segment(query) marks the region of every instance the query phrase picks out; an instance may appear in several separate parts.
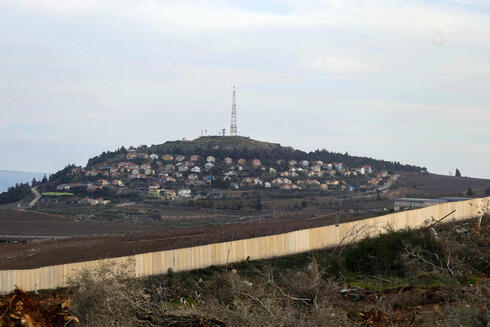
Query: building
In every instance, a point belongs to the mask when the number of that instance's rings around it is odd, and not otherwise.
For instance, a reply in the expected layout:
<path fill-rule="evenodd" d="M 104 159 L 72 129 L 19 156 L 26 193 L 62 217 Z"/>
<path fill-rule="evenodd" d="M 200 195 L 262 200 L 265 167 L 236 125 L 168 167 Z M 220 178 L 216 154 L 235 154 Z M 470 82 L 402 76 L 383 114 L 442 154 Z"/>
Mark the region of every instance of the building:
<path fill-rule="evenodd" d="M 190 198 L 192 195 L 192 193 L 190 189 L 180 189 L 178 192 L 178 196 L 181 198 Z"/>
<path fill-rule="evenodd" d="M 158 196 L 159 196 L 161 191 L 158 187 L 158 189 L 149 189 L 148 193 L 153 195 Z"/>
<path fill-rule="evenodd" d="M 60 190 L 70 190 L 71 186 L 70 184 L 64 183 L 65 184 L 61 184 L 57 185 L 57 188 L 55 189 Z"/>
<path fill-rule="evenodd" d="M 164 198 L 167 200 L 172 200 L 176 198 L 176 194 L 175 191 L 166 189 L 164 191 L 163 189 Z"/>
<path fill-rule="evenodd" d="M 132 159 L 136 158 L 136 150 L 132 149 L 128 150 L 126 157 L 128 159 Z"/>
<path fill-rule="evenodd" d="M 110 185 L 110 182 L 108 180 L 104 179 L 100 179 L 99 178 L 98 183 L 100 183 L 100 185 L 105 186 Z"/>
<path fill-rule="evenodd" d="M 196 166 L 192 168 L 191 167 L 191 172 L 194 173 L 201 173 L 201 168 L 197 166 Z"/>
<path fill-rule="evenodd" d="M 399 198 L 394 200 L 394 207 L 395 211 L 406 209 L 411 209 L 422 208 L 438 204 L 445 203 L 448 201 L 436 199 L 411 198 Z"/>
<path fill-rule="evenodd" d="M 409 209 L 422 208 L 437 204 L 451 202 L 456 202 L 469 200 L 471 198 L 459 197 L 441 197 L 434 199 L 412 198 L 400 198 L 394 200 L 394 207 L 395 211 L 402 209 Z"/>
<path fill-rule="evenodd" d="M 111 181 L 112 184 L 116 186 L 123 187 L 124 185 L 124 184 L 121 180 L 117 179 L 115 179 Z"/>
<path fill-rule="evenodd" d="M 199 176 L 197 174 L 193 173 L 189 174 L 187 178 L 192 181 L 198 180 Z"/>
<path fill-rule="evenodd" d="M 172 164 L 167 164 L 168 165 L 165 165 L 164 169 L 166 170 L 164 171 L 170 172 L 175 171 L 175 166 Z"/>

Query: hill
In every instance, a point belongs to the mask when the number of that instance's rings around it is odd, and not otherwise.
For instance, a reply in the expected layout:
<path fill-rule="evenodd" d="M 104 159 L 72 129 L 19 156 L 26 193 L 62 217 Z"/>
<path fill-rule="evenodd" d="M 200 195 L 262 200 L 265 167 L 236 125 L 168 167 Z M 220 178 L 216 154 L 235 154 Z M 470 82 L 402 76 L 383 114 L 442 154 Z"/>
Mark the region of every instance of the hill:
<path fill-rule="evenodd" d="M 239 136 L 210 136 L 189 140 L 168 141 L 161 144 L 145 145 L 108 151 L 89 159 L 85 167 L 67 166 L 36 185 L 43 196 L 41 205 L 51 206 L 58 203 L 82 205 L 119 204 L 129 202 L 146 202 L 162 204 L 166 201 L 181 200 L 172 204 L 189 207 L 245 211 L 254 210 L 277 210 L 277 199 L 284 198 L 312 199 L 316 196 L 365 197 L 380 200 L 382 194 L 393 193 L 387 197 L 399 195 L 463 195 L 470 187 L 480 192 L 490 186 L 490 181 L 460 177 L 446 177 L 428 174 L 424 167 L 377 159 L 333 152 L 323 149 L 307 152 L 276 143 L 265 142 Z M 21 195 L 3 196 L 8 200 L 30 193 L 27 185 L 21 190 L 15 190 Z M 221 201 L 203 201 L 210 199 Z M 281 204 L 282 209 L 288 207 Z"/>
<path fill-rule="evenodd" d="M 419 174 L 412 172 L 403 172 L 398 180 L 398 183 L 403 189 L 402 193 L 397 195 L 403 196 L 407 195 L 423 197 L 432 196 L 446 195 L 451 192 L 458 196 L 467 193 L 470 189 L 473 193 L 478 190 L 485 190 L 487 196 L 490 186 L 490 180 L 478 178 L 462 177 L 449 176 L 434 174 Z"/>
<path fill-rule="evenodd" d="M 325 149 L 320 149 L 311 152 L 307 152 L 287 146 L 283 146 L 277 143 L 271 143 L 262 141 L 254 140 L 248 137 L 238 136 L 207 136 L 191 140 L 168 141 L 162 144 L 148 146 L 144 145 L 129 149 L 134 149 L 137 153 L 153 154 L 170 154 L 215 156 L 221 159 L 226 157 L 250 159 L 259 159 L 265 163 L 271 163 L 277 160 L 310 160 L 308 161 L 318 160 L 326 162 L 341 162 L 349 166 L 358 166 L 369 165 L 378 170 L 385 169 L 391 172 L 403 170 L 404 171 L 425 171 L 426 169 L 422 167 L 366 157 L 352 156 L 347 153 L 343 153 L 330 152 Z M 86 167 L 88 167 L 117 158 L 124 156 L 128 151 L 122 146 L 120 149 L 110 152 L 105 152 L 98 156 L 89 159 Z"/>

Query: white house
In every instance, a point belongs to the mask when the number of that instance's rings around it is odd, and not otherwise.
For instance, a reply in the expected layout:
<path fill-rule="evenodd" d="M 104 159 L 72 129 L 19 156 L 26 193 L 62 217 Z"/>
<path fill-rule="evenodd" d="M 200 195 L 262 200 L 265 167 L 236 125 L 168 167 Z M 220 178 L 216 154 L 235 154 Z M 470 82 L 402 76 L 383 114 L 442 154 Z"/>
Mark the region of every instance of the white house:
<path fill-rule="evenodd" d="M 178 192 L 178 196 L 182 198 L 190 198 L 192 194 L 191 190 L 189 189 L 180 189 Z"/>
<path fill-rule="evenodd" d="M 197 166 L 196 166 L 192 168 L 191 167 L 191 172 L 194 173 L 201 173 L 201 168 Z"/>

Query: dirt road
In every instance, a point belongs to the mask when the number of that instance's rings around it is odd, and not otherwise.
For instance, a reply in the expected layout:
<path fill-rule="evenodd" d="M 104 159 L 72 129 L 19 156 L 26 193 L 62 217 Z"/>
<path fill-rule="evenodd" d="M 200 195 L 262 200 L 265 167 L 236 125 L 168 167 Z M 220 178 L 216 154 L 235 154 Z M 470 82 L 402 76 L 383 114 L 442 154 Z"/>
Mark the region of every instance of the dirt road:
<path fill-rule="evenodd" d="M 36 187 L 30 189 L 34 195 L 34 199 L 27 205 L 28 208 L 32 208 L 39 200 L 41 198 L 41 194 L 38 192 Z"/>

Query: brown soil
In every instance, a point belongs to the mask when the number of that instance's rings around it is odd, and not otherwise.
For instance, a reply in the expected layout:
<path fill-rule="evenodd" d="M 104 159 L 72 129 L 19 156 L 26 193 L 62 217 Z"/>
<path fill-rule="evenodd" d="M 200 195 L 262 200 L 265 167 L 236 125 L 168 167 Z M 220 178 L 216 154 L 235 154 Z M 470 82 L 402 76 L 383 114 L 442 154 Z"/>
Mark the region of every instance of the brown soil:
<path fill-rule="evenodd" d="M 139 223 L 124 222 L 118 223 L 111 222 L 111 223 L 96 221 L 81 221 L 74 218 L 28 210 L 0 209 L 0 239 L 5 235 L 33 236 L 50 237 L 79 236 L 89 236 L 99 234 L 113 234 L 137 231 L 151 230 L 158 226 L 158 223 L 147 223 L 143 224 Z"/>
<path fill-rule="evenodd" d="M 119 224 L 106 224 L 108 229 L 113 227 L 113 235 L 96 236 L 83 236 L 67 239 L 47 240 L 15 244 L 9 243 L 0 246 L 0 269 L 28 269 L 44 266 L 131 255 L 148 252 L 179 248 L 269 235 L 297 230 L 334 224 L 336 218 L 324 217 L 322 218 L 287 221 L 274 219 L 252 222 L 173 229 L 147 230 L 156 227 L 142 224 L 137 224 L 139 232 L 134 227 L 134 232 L 125 234 L 114 235 L 115 230 L 122 231 L 114 226 Z M 52 217 L 60 222 L 60 231 L 65 226 L 72 228 L 90 229 L 89 223 L 74 222 L 70 225 L 66 218 Z M 103 223 L 94 224 L 92 228 L 102 228 Z M 355 220 L 360 218 L 344 218 L 343 222 Z M 120 224 L 125 228 L 130 228 L 131 224 Z M 30 226 L 29 228 L 38 228 Z"/>

